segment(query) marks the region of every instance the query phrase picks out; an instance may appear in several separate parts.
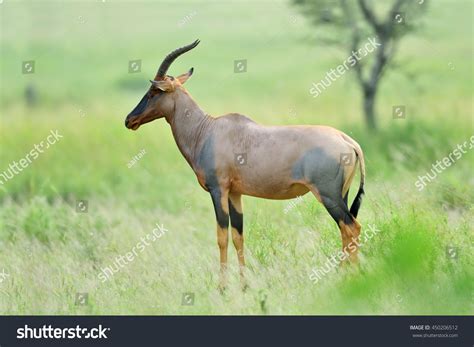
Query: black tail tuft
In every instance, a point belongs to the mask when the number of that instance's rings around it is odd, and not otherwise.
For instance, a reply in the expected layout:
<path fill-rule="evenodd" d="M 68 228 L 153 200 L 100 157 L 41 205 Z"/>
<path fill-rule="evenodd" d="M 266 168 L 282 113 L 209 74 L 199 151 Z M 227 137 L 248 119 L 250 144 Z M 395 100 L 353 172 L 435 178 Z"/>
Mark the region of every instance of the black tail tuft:
<path fill-rule="evenodd" d="M 364 195 L 364 191 L 363 184 L 361 184 L 361 185 L 354 200 L 350 209 L 350 211 L 351 215 L 355 218 L 357 218 L 357 215 L 362 202 L 362 196 Z"/>

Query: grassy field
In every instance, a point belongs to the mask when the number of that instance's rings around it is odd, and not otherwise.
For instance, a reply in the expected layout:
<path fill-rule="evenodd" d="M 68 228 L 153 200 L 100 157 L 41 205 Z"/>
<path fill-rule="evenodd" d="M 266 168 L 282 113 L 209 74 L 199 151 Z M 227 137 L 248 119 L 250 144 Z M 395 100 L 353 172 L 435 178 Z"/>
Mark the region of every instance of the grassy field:
<path fill-rule="evenodd" d="M 338 80 L 317 99 L 309 95 L 310 86 L 347 57 L 346 51 L 315 44 L 318 33 L 288 2 L 233 1 L 229 3 L 206 1 L 126 3 L 109 1 L 22 3 L 0 2 L 1 27 L 0 106 L 0 173 L 22 158 L 55 129 L 62 137 L 18 174 L 0 185 L 0 314 L 462 314 L 474 314 L 473 198 L 474 151 L 468 151 L 420 192 L 414 185 L 419 176 L 431 171 L 431 166 L 473 135 L 473 2 L 442 0 L 431 4 L 420 32 L 402 42 L 397 60 L 400 67 L 388 73 L 382 84 L 377 105 L 381 131 L 372 135 L 365 130 L 360 104 L 360 95 L 351 72 Z M 163 57 L 171 50 L 198 38 L 202 41 L 199 47 L 176 61 L 168 72 L 177 76 L 193 66 L 196 70 L 186 87 L 202 108 L 214 116 L 236 110 L 266 124 L 327 124 L 345 131 L 359 141 L 366 155 L 367 174 L 366 193 L 359 217 L 365 231 L 370 225 L 379 230 L 361 249 L 360 266 L 336 268 L 315 284 L 308 279 L 312 269 L 319 268 L 340 249 L 340 232 L 325 210 L 310 194 L 293 203 L 244 197 L 248 291 L 240 290 L 235 249 L 229 243 L 230 286 L 223 296 L 218 290 L 218 250 L 215 237 L 215 221 L 210 197 L 198 185 L 195 176 L 178 151 L 167 123 L 159 120 L 132 132 L 123 127 L 124 118 L 141 98 Z M 100 272 L 128 251 L 159 225 L 167 230 L 106 282 L 99 280 Z M 37 93 L 37 105 L 27 107 L 24 96 L 27 86 Z M 406 105 L 406 119 L 392 119 L 393 105 Z M 247 59 L 247 73 L 233 73 L 236 59 Z M 22 74 L 22 62 L 35 60 L 34 74 Z M 128 71 L 129 60 L 141 60 L 141 71 L 133 74 Z M 133 157 L 142 151 L 143 157 L 130 167 Z"/>

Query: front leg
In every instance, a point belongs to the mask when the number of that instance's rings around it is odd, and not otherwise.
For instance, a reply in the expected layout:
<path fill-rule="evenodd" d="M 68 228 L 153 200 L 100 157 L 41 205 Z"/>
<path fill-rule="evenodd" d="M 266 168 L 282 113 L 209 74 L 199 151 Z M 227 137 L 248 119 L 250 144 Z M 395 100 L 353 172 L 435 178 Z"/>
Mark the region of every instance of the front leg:
<path fill-rule="evenodd" d="M 227 280 L 227 261 L 228 239 L 229 214 L 228 195 L 228 191 L 220 187 L 215 187 L 217 188 L 209 189 L 213 203 L 216 216 L 217 226 L 217 238 L 220 254 L 220 276 L 219 289 L 221 290 L 225 289 Z"/>
<path fill-rule="evenodd" d="M 243 225 L 243 214 L 242 199 L 240 194 L 230 193 L 229 196 L 229 205 L 232 234 L 233 243 L 237 252 L 239 264 L 242 287 L 243 289 L 247 287 L 244 276 L 245 261 L 244 254 L 244 248 Z"/>

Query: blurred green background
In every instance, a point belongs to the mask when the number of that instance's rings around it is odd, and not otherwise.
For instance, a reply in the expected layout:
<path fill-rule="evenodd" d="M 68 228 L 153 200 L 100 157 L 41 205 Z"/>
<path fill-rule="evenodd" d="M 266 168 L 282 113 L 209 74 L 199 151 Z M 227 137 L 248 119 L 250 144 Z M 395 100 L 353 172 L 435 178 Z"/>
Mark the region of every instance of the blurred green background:
<path fill-rule="evenodd" d="M 0 173 L 22 158 L 54 129 L 64 136 L 16 176 L 0 185 L 0 269 L 9 275 L 0 283 L 0 314 L 472 314 L 474 310 L 473 265 L 473 154 L 471 150 L 419 192 L 414 185 L 418 176 L 430 171 L 431 166 L 473 135 L 473 3 L 469 1 L 432 1 L 419 32 L 402 40 L 396 60 L 398 68 L 388 71 L 380 87 L 377 103 L 379 132 L 367 133 L 363 120 L 361 98 L 353 73 L 347 73 L 315 99 L 309 93 L 310 86 L 347 58 L 347 51 L 315 42 L 321 33 L 287 1 L 236 1 L 134 2 L 100 1 L 58 2 L 4 2 L 0 3 L 1 34 L 0 93 Z M 362 248 L 360 267 L 336 269 L 315 285 L 308 278 L 312 268 L 319 268 L 340 249 L 340 232 L 322 206 L 310 195 L 285 214 L 289 201 L 271 201 L 245 197 L 245 231 L 250 289 L 241 293 L 235 252 L 229 244 L 230 287 L 223 296 L 217 290 L 218 258 L 213 205 L 176 147 L 167 123 L 161 119 L 132 132 L 124 128 L 124 118 L 142 97 L 166 53 L 199 37 L 202 44 L 173 63 L 168 73 L 176 76 L 194 67 L 195 73 L 185 86 L 202 108 L 214 116 L 237 111 L 265 124 L 322 124 L 337 127 L 355 138 L 365 151 L 367 170 L 366 196 L 359 215 L 362 226 L 374 225 L 381 231 Z M 101 268 L 111 265 L 116 256 L 127 252 L 159 222 L 169 231 L 104 284 L 97 278 Z M 392 119 L 393 105 L 406 105 L 406 119 Z M 247 72 L 234 74 L 234 60 L 247 59 Z M 141 60 L 141 71 L 129 74 L 129 61 Z M 34 60 L 34 73 L 23 74 L 22 63 Z M 88 293 L 87 305 L 76 305 L 76 293 Z M 194 293 L 194 305 L 182 305 L 184 293 Z M 87 200 L 87 213 L 76 212 L 78 200 Z M 128 164 L 143 148 L 146 153 L 131 169 Z"/>

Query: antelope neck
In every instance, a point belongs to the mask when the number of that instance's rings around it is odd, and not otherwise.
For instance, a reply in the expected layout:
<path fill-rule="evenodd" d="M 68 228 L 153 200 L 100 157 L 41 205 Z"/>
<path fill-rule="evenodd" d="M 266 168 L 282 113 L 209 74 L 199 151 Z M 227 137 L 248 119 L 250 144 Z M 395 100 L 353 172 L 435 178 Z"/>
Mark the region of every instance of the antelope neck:
<path fill-rule="evenodd" d="M 166 118 L 171 127 L 175 141 L 181 153 L 192 168 L 196 169 L 197 158 L 198 152 L 207 136 L 211 131 L 214 118 L 206 114 L 186 92 L 180 92 L 175 102 L 174 114 Z"/>

